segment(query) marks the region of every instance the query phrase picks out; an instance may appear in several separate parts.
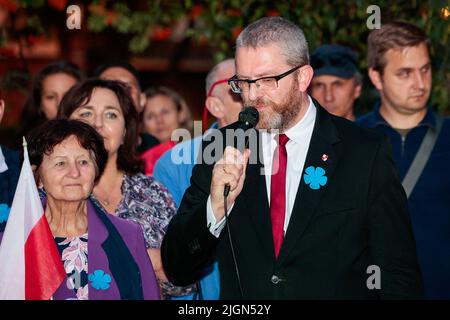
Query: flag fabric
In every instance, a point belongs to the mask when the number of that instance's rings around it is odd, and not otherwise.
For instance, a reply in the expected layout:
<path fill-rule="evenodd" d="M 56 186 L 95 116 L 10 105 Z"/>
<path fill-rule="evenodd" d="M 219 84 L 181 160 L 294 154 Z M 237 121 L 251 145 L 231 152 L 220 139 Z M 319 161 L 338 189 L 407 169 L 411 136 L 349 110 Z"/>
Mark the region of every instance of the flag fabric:
<path fill-rule="evenodd" d="M 24 160 L 8 220 L 0 247 L 0 299 L 17 300 L 49 300 L 66 277 L 64 268 L 52 234 L 44 213 L 29 160 L 27 148 L 24 140 Z"/>

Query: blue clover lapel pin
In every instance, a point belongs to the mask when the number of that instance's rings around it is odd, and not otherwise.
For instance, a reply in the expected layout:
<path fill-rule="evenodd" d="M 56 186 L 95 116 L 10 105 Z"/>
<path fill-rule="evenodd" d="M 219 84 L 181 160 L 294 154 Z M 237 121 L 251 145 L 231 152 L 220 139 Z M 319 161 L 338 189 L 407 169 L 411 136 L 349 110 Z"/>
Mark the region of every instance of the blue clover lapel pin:
<path fill-rule="evenodd" d="M 320 167 L 309 166 L 305 171 L 303 178 L 304 178 L 304 181 L 311 189 L 316 190 L 320 189 L 321 187 L 326 185 L 327 183 L 328 177 L 324 174 L 326 173 L 324 169 Z"/>
<path fill-rule="evenodd" d="M 93 288 L 99 290 L 108 290 L 110 287 L 111 279 L 112 281 L 111 276 L 100 269 L 96 270 L 92 273 L 88 275 L 88 280 L 90 281 Z"/>

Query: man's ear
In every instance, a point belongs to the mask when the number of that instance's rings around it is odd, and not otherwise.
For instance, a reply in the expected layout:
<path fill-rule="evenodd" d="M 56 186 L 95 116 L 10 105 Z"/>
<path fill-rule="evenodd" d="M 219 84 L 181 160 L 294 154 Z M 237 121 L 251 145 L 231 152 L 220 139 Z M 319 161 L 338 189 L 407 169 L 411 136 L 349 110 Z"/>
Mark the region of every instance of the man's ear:
<path fill-rule="evenodd" d="M 309 65 L 305 65 L 300 68 L 298 74 L 299 90 L 302 92 L 306 92 L 312 80 L 313 76 L 313 68 Z"/>
<path fill-rule="evenodd" d="M 361 83 L 359 84 L 355 87 L 354 99 L 356 99 L 360 97 L 362 90 L 362 85 Z"/>
<path fill-rule="evenodd" d="M 382 78 L 380 72 L 372 68 L 369 68 L 368 73 L 368 75 L 372 83 L 378 91 L 381 91 L 383 87 L 382 82 Z"/>
<path fill-rule="evenodd" d="M 0 123 L 1 123 L 4 113 L 5 105 L 4 100 L 0 99 Z"/>
<path fill-rule="evenodd" d="M 211 96 L 207 98 L 205 103 L 206 107 L 211 114 L 217 119 L 222 119 L 225 115 L 225 108 L 222 102 L 219 98 Z"/>

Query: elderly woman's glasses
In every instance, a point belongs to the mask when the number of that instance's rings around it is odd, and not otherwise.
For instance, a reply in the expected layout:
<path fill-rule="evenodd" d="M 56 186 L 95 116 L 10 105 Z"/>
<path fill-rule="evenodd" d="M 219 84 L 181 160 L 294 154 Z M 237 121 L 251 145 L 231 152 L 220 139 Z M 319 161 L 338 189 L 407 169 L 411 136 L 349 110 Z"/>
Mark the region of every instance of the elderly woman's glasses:
<path fill-rule="evenodd" d="M 236 75 L 229 79 L 228 83 L 231 87 L 232 91 L 235 93 L 239 93 L 248 92 L 252 83 L 254 83 L 258 89 L 265 90 L 272 90 L 278 88 L 278 81 L 292 73 L 301 67 L 301 65 L 293 68 L 279 75 L 273 76 L 263 77 L 256 79 L 252 80 L 242 79 L 238 79 Z"/>

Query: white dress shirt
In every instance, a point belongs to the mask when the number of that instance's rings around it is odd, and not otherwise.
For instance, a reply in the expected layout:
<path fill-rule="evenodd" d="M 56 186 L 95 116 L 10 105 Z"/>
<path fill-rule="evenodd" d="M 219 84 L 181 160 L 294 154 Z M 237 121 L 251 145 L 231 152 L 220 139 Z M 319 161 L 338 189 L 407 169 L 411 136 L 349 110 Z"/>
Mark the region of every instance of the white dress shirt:
<path fill-rule="evenodd" d="M 284 227 L 284 232 L 286 232 L 291 216 L 299 185 L 303 175 L 303 170 L 314 127 L 317 111 L 310 97 L 308 96 L 310 102 L 307 111 L 301 120 L 285 132 L 289 140 L 286 145 L 287 157 L 286 180 L 286 209 Z M 271 176 L 273 157 L 277 143 L 275 138 L 276 134 L 265 131 L 261 131 L 262 137 L 262 150 L 268 201 L 270 207 Z M 211 196 L 209 196 L 207 202 L 207 224 L 211 233 L 218 238 L 225 225 L 225 218 L 217 222 L 213 213 L 211 202 Z M 230 213 L 234 205 L 234 202 L 227 211 Z"/>
<path fill-rule="evenodd" d="M 2 151 L 1 146 L 0 149 L 0 173 L 2 173 L 8 170 L 8 166 L 7 165 L 3 154 Z"/>

